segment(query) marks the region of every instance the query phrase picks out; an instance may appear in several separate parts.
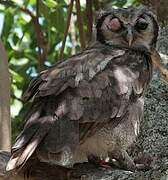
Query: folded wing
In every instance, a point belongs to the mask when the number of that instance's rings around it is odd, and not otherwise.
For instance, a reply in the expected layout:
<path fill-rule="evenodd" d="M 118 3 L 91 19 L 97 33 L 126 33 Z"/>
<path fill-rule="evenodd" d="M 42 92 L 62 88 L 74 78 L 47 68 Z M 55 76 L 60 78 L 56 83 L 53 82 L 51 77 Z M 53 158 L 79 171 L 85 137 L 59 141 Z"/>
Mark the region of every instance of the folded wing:
<path fill-rule="evenodd" d="M 135 73 L 129 68 L 125 67 L 124 62 L 127 60 L 123 58 L 133 59 L 133 57 L 127 57 L 125 50 L 113 50 L 107 51 L 103 48 L 95 49 L 87 50 L 80 54 L 73 56 L 65 61 L 57 64 L 51 68 L 43 72 L 34 80 L 30 84 L 24 96 L 25 101 L 32 99 L 32 107 L 27 115 L 25 127 L 17 139 L 12 149 L 12 156 L 7 166 L 7 170 L 22 167 L 36 150 L 46 153 L 58 153 L 67 148 L 74 149 L 77 144 L 81 143 L 106 123 L 112 120 L 121 119 L 127 111 L 127 108 L 131 102 L 133 96 L 140 95 L 143 93 L 145 80 L 141 81 L 141 76 L 143 76 L 143 67 L 138 70 L 139 64 L 136 71 L 141 71 Z"/>

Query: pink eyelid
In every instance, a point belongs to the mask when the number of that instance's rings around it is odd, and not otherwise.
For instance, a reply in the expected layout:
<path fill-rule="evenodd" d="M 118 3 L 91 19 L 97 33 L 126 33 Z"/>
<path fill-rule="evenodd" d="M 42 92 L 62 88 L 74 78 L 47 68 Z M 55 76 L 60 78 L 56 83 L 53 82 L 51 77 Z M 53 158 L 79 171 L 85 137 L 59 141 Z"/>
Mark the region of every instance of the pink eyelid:
<path fill-rule="evenodd" d="M 120 29 L 121 27 L 121 23 L 118 18 L 115 18 L 111 19 L 108 25 L 108 26 L 111 30 L 116 31 Z"/>

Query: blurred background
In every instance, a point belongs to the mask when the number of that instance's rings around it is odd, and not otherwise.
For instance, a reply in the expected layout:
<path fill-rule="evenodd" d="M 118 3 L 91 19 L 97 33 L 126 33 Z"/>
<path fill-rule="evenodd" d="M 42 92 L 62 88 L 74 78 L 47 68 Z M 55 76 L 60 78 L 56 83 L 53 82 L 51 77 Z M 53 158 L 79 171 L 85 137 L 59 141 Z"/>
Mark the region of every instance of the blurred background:
<path fill-rule="evenodd" d="M 10 0 L 0 0 L 0 32 L 1 38 L 6 50 L 8 58 L 10 76 L 11 86 L 11 102 L 10 100 L 11 108 L 12 130 L 12 139 L 14 140 L 23 127 L 23 120 L 29 104 L 23 105 L 22 98 L 21 98 L 31 79 L 37 76 L 39 72 L 49 67 L 61 59 L 66 58 L 80 51 L 87 46 L 89 41 L 91 40 L 92 26 L 96 12 L 102 9 L 111 7 L 116 8 L 120 7 L 137 6 L 144 4 L 155 11 L 158 16 L 161 28 L 165 28 L 167 23 L 168 15 L 168 0 L 90 0 Z"/>

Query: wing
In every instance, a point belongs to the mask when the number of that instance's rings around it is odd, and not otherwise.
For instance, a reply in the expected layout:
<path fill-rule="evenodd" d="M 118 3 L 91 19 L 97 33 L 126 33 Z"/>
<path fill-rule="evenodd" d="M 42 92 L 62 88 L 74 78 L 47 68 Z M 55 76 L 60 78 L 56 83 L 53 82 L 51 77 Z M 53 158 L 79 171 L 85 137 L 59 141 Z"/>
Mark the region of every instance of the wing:
<path fill-rule="evenodd" d="M 13 154 L 8 164 L 7 169 L 9 170 L 23 166 L 36 149 L 40 149 L 43 152 L 47 152 L 58 153 L 62 151 L 67 147 L 74 148 L 78 143 L 83 141 L 110 120 L 120 120 L 127 111 L 127 108 L 131 102 L 134 96 L 141 95 L 144 90 L 145 84 L 149 78 L 149 74 L 147 74 L 146 79 L 142 78 L 144 71 L 149 72 L 148 65 L 145 69 L 143 65 L 144 56 L 139 54 L 136 67 L 129 67 L 129 63 L 135 60 L 135 55 L 130 55 L 124 50 L 113 50 L 105 48 L 93 48 L 70 58 L 63 62 L 57 64 L 53 67 L 46 71 L 43 71 L 30 85 L 24 96 L 25 100 L 33 99 L 32 109 L 27 117 L 27 122 L 23 131 L 17 139 L 15 144 L 12 149 Z"/>

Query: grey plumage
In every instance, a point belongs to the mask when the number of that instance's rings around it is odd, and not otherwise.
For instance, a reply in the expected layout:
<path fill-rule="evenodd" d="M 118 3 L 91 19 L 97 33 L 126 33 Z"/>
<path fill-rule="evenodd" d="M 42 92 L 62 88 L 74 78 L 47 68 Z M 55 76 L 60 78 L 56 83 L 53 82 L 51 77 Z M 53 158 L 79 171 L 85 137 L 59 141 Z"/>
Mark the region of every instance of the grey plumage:
<path fill-rule="evenodd" d="M 86 161 L 89 155 L 93 155 L 102 158 L 110 157 L 120 161 L 124 155 L 125 159 L 121 161 L 127 169 L 134 169 L 134 164 L 131 158 L 127 154 L 126 150 L 135 140 L 139 130 L 139 124 L 143 116 L 144 94 L 151 79 L 152 75 L 152 64 L 150 54 L 151 49 L 155 46 L 157 35 L 158 27 L 154 17 L 143 9 L 141 10 L 133 8 L 125 9 L 113 10 L 106 12 L 99 17 L 97 21 L 97 40 L 85 50 L 78 54 L 73 56 L 62 62 L 58 62 L 56 65 L 45 71 L 41 72 L 39 76 L 31 82 L 24 96 L 25 101 L 33 99 L 32 106 L 27 117 L 27 121 L 23 130 L 17 139 L 12 149 L 12 156 L 8 164 L 7 169 L 9 170 L 23 166 L 29 158 L 33 156 L 37 157 L 42 161 L 68 167 L 72 167 L 74 163 Z M 121 40 L 123 36 L 122 29 L 116 32 L 109 30 L 106 25 L 112 20 L 113 16 L 117 17 L 121 21 L 127 18 L 127 23 L 134 22 L 131 26 L 136 26 L 139 17 L 144 18 L 148 24 L 148 30 L 139 31 L 134 29 L 135 36 L 131 46 L 129 47 L 125 39 Z M 143 38 L 148 36 L 148 40 Z M 131 17 L 129 19 L 125 14 Z M 134 15 L 130 16 L 131 12 Z M 117 35 L 119 40 L 117 42 Z"/>

